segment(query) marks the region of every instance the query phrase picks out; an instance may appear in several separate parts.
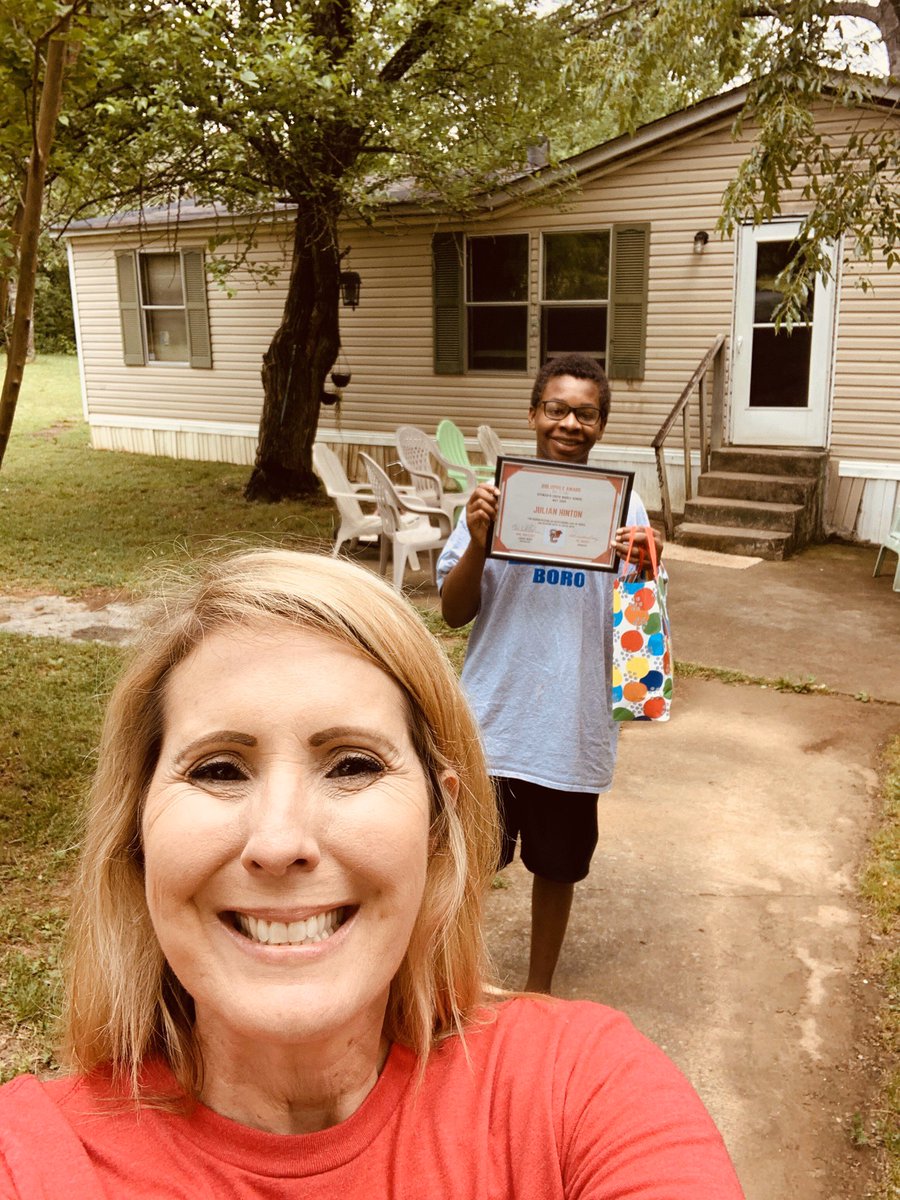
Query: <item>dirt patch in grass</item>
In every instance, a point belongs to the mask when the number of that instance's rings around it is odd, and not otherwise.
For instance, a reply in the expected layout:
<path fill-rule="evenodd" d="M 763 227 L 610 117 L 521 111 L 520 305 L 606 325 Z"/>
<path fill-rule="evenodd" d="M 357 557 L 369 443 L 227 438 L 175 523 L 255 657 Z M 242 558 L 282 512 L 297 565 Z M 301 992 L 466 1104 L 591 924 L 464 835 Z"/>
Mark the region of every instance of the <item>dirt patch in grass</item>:
<path fill-rule="evenodd" d="M 119 588 L 87 587 L 80 592 L 76 598 L 82 602 L 90 611 L 100 611 L 111 604 L 120 603 L 132 603 L 139 597 L 134 590 Z"/>
<path fill-rule="evenodd" d="M 79 422 L 75 419 L 70 419 L 66 418 L 56 422 L 51 426 L 34 431 L 31 436 L 46 440 L 55 440 L 61 435 L 73 429 Z"/>

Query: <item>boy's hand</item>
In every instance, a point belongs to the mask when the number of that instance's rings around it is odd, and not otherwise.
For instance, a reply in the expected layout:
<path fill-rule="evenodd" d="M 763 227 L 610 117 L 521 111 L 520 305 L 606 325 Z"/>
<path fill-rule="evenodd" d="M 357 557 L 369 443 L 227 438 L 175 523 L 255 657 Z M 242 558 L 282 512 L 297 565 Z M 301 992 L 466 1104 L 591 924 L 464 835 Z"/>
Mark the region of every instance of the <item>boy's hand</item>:
<path fill-rule="evenodd" d="M 487 535 L 490 524 L 497 518 L 499 491 L 493 484 L 481 484 L 475 489 L 466 505 L 466 517 L 470 537 L 482 551 L 486 551 Z"/>
<path fill-rule="evenodd" d="M 613 545 L 617 553 L 627 562 L 637 563 L 640 559 L 641 550 L 643 549 L 645 558 L 650 554 L 646 548 L 648 543 L 647 531 L 642 527 L 634 527 L 634 535 L 631 560 L 628 556 L 628 549 L 632 527 L 622 527 L 617 529 L 614 538 Z M 663 543 L 661 537 L 656 530 L 651 530 L 656 550 L 657 562 L 661 557 L 663 550 Z"/>

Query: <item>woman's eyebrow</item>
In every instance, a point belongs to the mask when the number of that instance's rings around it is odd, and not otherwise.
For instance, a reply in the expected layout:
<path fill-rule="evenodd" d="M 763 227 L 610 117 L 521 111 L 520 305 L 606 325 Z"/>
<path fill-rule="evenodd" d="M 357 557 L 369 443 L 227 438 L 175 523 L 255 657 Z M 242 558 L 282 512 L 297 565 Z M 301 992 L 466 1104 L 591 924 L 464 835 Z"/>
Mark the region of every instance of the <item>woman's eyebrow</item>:
<path fill-rule="evenodd" d="M 370 727 L 346 725 L 337 725 L 315 732 L 308 737 L 308 744 L 315 748 L 333 741 L 348 738 L 361 738 L 378 743 L 385 747 L 393 747 L 393 742 L 385 735 Z"/>
<path fill-rule="evenodd" d="M 257 740 L 254 736 L 238 731 L 225 729 L 209 732 L 192 741 L 178 751 L 178 758 L 186 757 L 201 748 L 211 743 L 227 742 L 252 747 L 257 746 Z"/>

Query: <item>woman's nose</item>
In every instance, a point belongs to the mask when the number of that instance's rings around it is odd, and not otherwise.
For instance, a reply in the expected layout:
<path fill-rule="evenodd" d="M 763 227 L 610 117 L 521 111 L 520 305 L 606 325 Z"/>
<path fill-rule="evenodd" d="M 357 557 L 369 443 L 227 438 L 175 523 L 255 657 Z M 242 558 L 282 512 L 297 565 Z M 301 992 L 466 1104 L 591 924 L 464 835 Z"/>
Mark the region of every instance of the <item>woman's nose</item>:
<path fill-rule="evenodd" d="M 315 800 L 293 774 L 268 781 L 248 806 L 248 827 L 240 861 L 246 870 L 280 876 L 295 867 L 309 870 L 318 864 L 321 858 L 317 828 L 317 814 Z"/>

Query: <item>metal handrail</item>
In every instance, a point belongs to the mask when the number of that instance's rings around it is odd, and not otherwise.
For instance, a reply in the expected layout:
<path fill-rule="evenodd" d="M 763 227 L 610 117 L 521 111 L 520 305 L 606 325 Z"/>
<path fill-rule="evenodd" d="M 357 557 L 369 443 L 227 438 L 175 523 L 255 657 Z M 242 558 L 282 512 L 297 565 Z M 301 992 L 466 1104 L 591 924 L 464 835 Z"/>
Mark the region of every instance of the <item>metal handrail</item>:
<path fill-rule="evenodd" d="M 701 473 L 709 469 L 709 450 L 721 447 L 724 418 L 725 352 L 726 336 L 720 333 L 704 356 L 653 440 L 652 444 L 655 454 L 666 537 L 674 537 L 674 521 L 666 469 L 664 445 L 678 417 L 682 416 L 685 486 L 685 501 L 692 498 L 691 461 L 690 400 L 696 387 L 698 391 Z M 707 376 L 711 365 L 713 369 L 712 409 L 708 427 L 706 394 Z"/>

